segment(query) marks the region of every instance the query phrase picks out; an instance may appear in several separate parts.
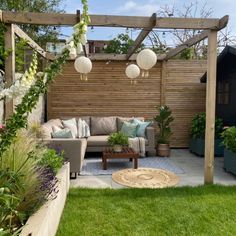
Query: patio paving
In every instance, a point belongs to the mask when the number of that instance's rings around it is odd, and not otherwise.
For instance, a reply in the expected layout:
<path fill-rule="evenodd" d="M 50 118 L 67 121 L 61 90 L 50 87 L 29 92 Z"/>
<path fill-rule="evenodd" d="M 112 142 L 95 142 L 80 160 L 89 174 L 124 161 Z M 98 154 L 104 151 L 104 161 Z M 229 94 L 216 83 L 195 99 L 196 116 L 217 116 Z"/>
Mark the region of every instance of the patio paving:
<path fill-rule="evenodd" d="M 188 149 L 171 149 L 171 155 L 170 159 L 175 165 L 181 167 L 186 172 L 182 174 L 177 174 L 181 177 L 178 186 L 193 186 L 202 185 L 204 182 L 204 158 L 196 156 L 188 151 Z M 112 181 L 111 175 L 100 175 L 98 176 L 78 176 L 76 180 L 71 180 L 71 187 L 80 187 L 101 188 L 124 188 L 124 187 Z M 223 157 L 216 157 L 215 160 L 214 179 L 214 183 L 218 184 L 229 185 L 236 185 L 236 176 L 226 172 L 223 168 Z"/>

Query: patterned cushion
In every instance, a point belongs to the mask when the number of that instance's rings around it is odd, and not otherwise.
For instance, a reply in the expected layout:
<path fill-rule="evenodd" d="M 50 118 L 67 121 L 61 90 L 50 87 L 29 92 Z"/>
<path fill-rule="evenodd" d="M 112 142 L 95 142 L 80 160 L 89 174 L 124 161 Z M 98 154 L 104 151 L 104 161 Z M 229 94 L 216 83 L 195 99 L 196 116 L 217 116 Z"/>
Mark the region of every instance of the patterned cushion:
<path fill-rule="evenodd" d="M 71 133 L 72 133 L 72 137 L 75 138 L 77 137 L 77 123 L 75 118 L 71 118 L 73 119 L 66 120 L 62 120 L 62 125 L 63 123 L 64 127 L 70 129 Z"/>
<path fill-rule="evenodd" d="M 145 134 L 146 128 L 152 123 L 150 122 L 145 122 L 138 120 L 140 119 L 134 118 L 136 119 L 133 119 L 132 123 L 136 124 L 138 125 L 137 130 L 137 137 L 144 137 L 145 139 Z"/>
<path fill-rule="evenodd" d="M 114 132 L 117 132 L 116 117 L 91 117 L 91 135 L 108 135 Z"/>
<path fill-rule="evenodd" d="M 124 121 L 122 127 L 120 131 L 125 134 L 129 137 L 132 138 L 136 137 L 136 134 L 138 126 L 137 124 L 132 123 Z"/>
<path fill-rule="evenodd" d="M 89 137 L 90 135 L 90 129 L 88 125 L 85 120 L 79 119 L 78 118 L 77 125 L 78 129 L 77 136 L 79 138 Z"/>

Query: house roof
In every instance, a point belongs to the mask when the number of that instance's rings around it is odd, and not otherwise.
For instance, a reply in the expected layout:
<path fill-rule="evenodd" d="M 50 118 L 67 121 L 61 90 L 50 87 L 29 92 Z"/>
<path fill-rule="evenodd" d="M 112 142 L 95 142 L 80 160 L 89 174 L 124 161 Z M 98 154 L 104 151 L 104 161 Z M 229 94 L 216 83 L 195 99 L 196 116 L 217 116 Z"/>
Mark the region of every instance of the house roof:
<path fill-rule="evenodd" d="M 231 56 L 235 56 L 236 58 L 236 46 L 231 46 L 227 45 L 219 55 L 217 58 L 217 66 L 219 69 L 220 64 L 223 62 L 226 57 Z M 205 72 L 203 76 L 202 76 L 200 80 L 202 83 L 206 83 L 207 77 L 207 72 Z"/>

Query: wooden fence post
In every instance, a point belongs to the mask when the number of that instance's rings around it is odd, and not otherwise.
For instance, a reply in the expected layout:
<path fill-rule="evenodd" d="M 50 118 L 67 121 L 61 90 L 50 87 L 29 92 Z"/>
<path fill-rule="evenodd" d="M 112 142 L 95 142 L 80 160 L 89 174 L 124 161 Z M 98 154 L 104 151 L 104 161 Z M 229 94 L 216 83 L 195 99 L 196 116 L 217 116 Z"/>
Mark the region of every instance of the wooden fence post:
<path fill-rule="evenodd" d="M 217 31 L 215 30 L 211 30 L 209 31 L 208 40 L 208 52 L 207 75 L 207 80 L 206 103 L 206 118 L 205 141 L 205 171 L 204 180 L 205 184 L 213 184 L 214 164 L 214 151 L 215 129 L 215 117 L 216 95 L 216 77 L 217 55 Z"/>
<path fill-rule="evenodd" d="M 9 87 L 13 83 L 15 75 L 15 38 L 13 24 L 6 24 L 5 41 L 5 50 L 8 51 L 9 55 L 8 56 L 5 60 L 5 76 L 6 86 Z M 12 100 L 5 102 L 5 119 L 9 118 L 13 113 L 13 100 Z"/>
<path fill-rule="evenodd" d="M 161 74 L 160 89 L 160 104 L 161 106 L 165 105 L 165 91 L 166 75 L 166 70 L 167 64 L 166 66 L 167 62 L 166 61 L 162 61 L 161 64 Z"/>

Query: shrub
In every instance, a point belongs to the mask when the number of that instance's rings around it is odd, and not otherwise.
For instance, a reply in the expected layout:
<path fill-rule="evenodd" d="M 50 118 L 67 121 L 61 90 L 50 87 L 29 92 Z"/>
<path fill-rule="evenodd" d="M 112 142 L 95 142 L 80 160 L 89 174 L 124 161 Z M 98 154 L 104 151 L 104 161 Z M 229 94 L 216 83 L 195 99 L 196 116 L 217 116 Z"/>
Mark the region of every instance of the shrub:
<path fill-rule="evenodd" d="M 196 114 L 192 120 L 191 125 L 190 133 L 191 137 L 196 138 L 205 138 L 205 132 L 206 116 L 205 112 L 203 113 Z M 216 138 L 220 138 L 223 130 L 223 120 L 220 118 L 216 118 L 215 123 L 215 136 Z"/>
<path fill-rule="evenodd" d="M 54 173 L 55 175 L 58 171 L 62 166 L 64 161 L 63 154 L 64 153 L 59 154 L 58 155 L 54 149 L 48 149 L 43 155 L 43 157 L 39 160 L 38 164 L 41 166 L 47 167 L 51 169 Z"/>
<path fill-rule="evenodd" d="M 155 116 L 154 119 L 156 121 L 160 131 L 157 142 L 163 144 L 169 144 L 170 138 L 172 134 L 170 125 L 172 121 L 173 123 L 174 117 L 172 116 L 172 112 L 168 106 L 159 106 L 161 107 L 156 107 L 157 111 L 158 111 L 159 115 Z"/>
<path fill-rule="evenodd" d="M 23 225 L 30 215 L 36 211 L 46 200 L 56 192 L 56 185 L 57 181 L 54 174 L 50 169 L 43 167 L 39 167 L 38 163 L 43 157 L 47 150 L 44 146 L 40 145 L 34 136 L 25 131 L 20 131 L 15 140 L 0 158 L 0 184 L 2 191 L 0 194 L 0 229 L 8 230 L 12 233 Z"/>
<path fill-rule="evenodd" d="M 128 145 L 128 136 L 125 134 L 121 132 L 114 132 L 116 133 L 112 133 L 108 138 L 108 144 L 112 146 L 116 145 L 120 145 L 124 146 Z"/>
<path fill-rule="evenodd" d="M 236 127 L 234 126 L 232 127 L 230 127 L 224 130 L 222 134 L 223 142 L 223 143 L 226 148 L 227 149 L 231 151 L 236 153 Z"/>

